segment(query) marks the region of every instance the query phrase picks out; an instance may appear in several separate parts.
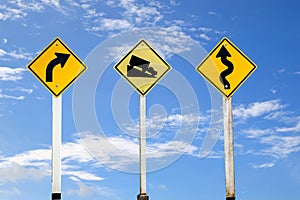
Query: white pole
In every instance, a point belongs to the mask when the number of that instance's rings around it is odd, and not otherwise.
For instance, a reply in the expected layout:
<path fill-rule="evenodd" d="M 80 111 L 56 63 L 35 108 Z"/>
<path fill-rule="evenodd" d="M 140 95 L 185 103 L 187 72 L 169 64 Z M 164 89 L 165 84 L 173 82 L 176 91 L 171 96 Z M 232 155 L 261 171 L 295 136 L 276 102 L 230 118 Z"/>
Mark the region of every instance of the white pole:
<path fill-rule="evenodd" d="M 140 193 L 137 197 L 138 200 L 148 200 L 149 198 L 146 193 L 146 97 L 144 96 L 140 96 L 140 145 L 139 149 L 140 159 Z"/>
<path fill-rule="evenodd" d="M 62 127 L 62 95 L 56 98 L 52 96 L 52 200 L 60 200 L 61 198 L 61 158 L 60 153 L 61 149 Z"/>
<path fill-rule="evenodd" d="M 226 200 L 235 200 L 235 187 L 234 168 L 234 142 L 232 124 L 232 100 L 231 98 L 227 99 L 228 98 L 223 97 L 223 105 L 224 125 L 224 150 L 225 170 L 226 190 Z"/>

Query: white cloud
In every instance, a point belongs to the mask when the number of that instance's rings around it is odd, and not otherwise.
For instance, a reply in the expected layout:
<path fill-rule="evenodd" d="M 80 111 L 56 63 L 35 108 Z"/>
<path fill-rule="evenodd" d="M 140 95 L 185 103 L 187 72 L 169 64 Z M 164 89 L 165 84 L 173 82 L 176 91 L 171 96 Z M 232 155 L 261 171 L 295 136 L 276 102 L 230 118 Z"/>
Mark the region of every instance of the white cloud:
<path fill-rule="evenodd" d="M 270 163 L 256 164 L 251 164 L 252 167 L 256 169 L 265 168 L 270 168 L 274 166 L 276 164 L 272 162 Z"/>
<path fill-rule="evenodd" d="M 84 6 L 87 4 L 84 4 L 82 8 L 86 10 L 86 15 L 85 13 L 84 18 L 89 19 L 94 18 L 98 18 L 103 16 L 106 14 L 103 12 L 97 12 L 96 9 L 89 9 L 89 6 Z"/>
<path fill-rule="evenodd" d="M 200 31 L 208 33 L 206 32 L 210 32 L 214 29 L 205 27 L 201 27 L 197 29 Z"/>
<path fill-rule="evenodd" d="M 253 103 L 248 106 L 239 106 L 236 108 L 234 110 L 235 117 L 245 119 L 257 117 L 259 121 L 264 120 L 269 120 L 262 125 L 259 123 L 255 123 L 253 118 L 250 124 L 253 128 L 246 129 L 241 131 L 242 132 L 241 136 L 249 140 L 242 140 L 250 143 L 244 143 L 242 154 L 250 154 L 258 156 L 271 157 L 274 161 L 262 164 L 253 164 L 252 167 L 257 168 L 264 168 L 273 167 L 278 159 L 286 158 L 294 153 L 300 152 L 300 136 L 294 133 L 300 132 L 300 117 L 295 112 L 284 109 L 288 106 L 283 104 L 278 100 L 272 100 L 268 101 L 260 102 Z M 255 144 L 253 148 L 253 143 Z M 247 145 L 252 144 L 249 146 Z"/>
<path fill-rule="evenodd" d="M 277 128 L 276 131 L 279 132 L 300 132 L 300 120 L 296 125 L 291 127 L 287 127 Z"/>
<path fill-rule="evenodd" d="M 258 117 L 263 115 L 268 114 L 271 112 L 279 110 L 287 106 L 285 105 L 280 104 L 280 100 L 268 100 L 270 101 L 257 102 L 249 104 L 251 105 L 245 106 L 247 105 L 242 105 L 238 106 L 233 109 L 233 113 L 234 117 L 239 118 L 245 119 L 249 118 Z"/>
<path fill-rule="evenodd" d="M 9 20 L 21 20 L 25 19 L 33 12 L 37 13 L 41 13 L 45 11 L 48 6 L 55 8 L 58 11 L 64 14 L 65 14 L 66 7 L 62 5 L 60 0 L 43 0 L 39 1 L 33 0 L 10 0 L 0 5 L 0 20 L 4 21 Z"/>
<path fill-rule="evenodd" d="M 205 34 L 204 35 L 203 33 L 199 35 L 199 38 L 203 39 L 207 41 L 210 41 L 212 39 L 210 37 Z"/>
<path fill-rule="evenodd" d="M 95 135 L 90 133 L 80 133 L 81 141 L 84 145 L 99 162 L 100 163 L 105 166 L 109 166 L 111 168 L 127 172 L 138 172 L 139 152 L 139 142 L 137 138 L 121 136 L 115 137 L 104 137 L 99 135 Z M 158 142 L 148 139 L 147 146 L 147 158 L 149 165 L 149 171 L 162 167 L 162 163 L 169 164 L 173 162 L 175 158 L 183 154 L 188 154 L 192 156 L 196 156 L 197 147 L 184 141 L 174 140 L 163 142 Z"/>
<path fill-rule="evenodd" d="M 102 31 L 119 31 L 126 30 L 141 26 L 143 27 L 148 26 L 153 26 L 163 18 L 163 14 L 161 12 L 165 7 L 158 1 L 149 1 L 143 3 L 139 3 L 134 0 L 112 0 L 104 2 L 106 5 L 113 8 L 117 8 L 119 12 L 114 13 L 115 19 L 109 18 L 100 18 L 106 15 L 102 12 L 100 12 L 90 8 L 91 4 L 85 8 L 85 16 L 90 20 L 84 22 L 85 26 L 86 26 L 86 30 L 95 32 Z"/>
<path fill-rule="evenodd" d="M 48 170 L 49 165 L 50 164 L 45 161 L 48 161 L 50 156 L 50 150 L 45 150 L 41 149 L 39 150 L 35 150 L 29 151 L 9 157 L 5 157 L 3 156 L 0 160 L 0 169 L 1 181 L 2 183 L 11 182 L 17 182 L 18 180 L 27 179 L 35 180 L 40 179 L 48 175 L 49 175 L 49 168 Z"/>
<path fill-rule="evenodd" d="M 211 15 L 216 15 L 218 13 L 211 11 L 209 11 L 208 14 Z"/>
<path fill-rule="evenodd" d="M 223 31 L 218 30 L 214 30 L 213 32 L 218 35 L 224 35 L 228 33 L 228 32 L 223 30 Z"/>
<path fill-rule="evenodd" d="M 2 57 L 6 55 L 8 53 L 2 49 L 0 49 L 0 57 Z"/>
<path fill-rule="evenodd" d="M 110 137 L 108 138 L 95 135 L 88 133 L 79 133 L 81 138 L 80 139 L 81 142 L 94 158 L 100 162 L 96 164 L 104 166 L 109 166 L 115 169 L 124 170 L 130 165 L 134 164 L 138 162 L 138 141 L 130 140 L 126 138 L 118 137 Z"/>
<path fill-rule="evenodd" d="M 245 130 L 242 132 L 246 134 L 245 137 L 250 138 L 259 138 L 266 135 L 274 134 L 274 131 L 271 129 L 249 129 Z"/>
<path fill-rule="evenodd" d="M 36 180 L 50 175 L 51 171 L 51 150 L 49 147 L 44 149 L 38 149 L 25 151 L 25 152 L 10 156 L 4 156 L 0 157 L 0 174 L 1 178 L 0 182 L 3 184 L 9 182 L 16 182 L 23 179 L 32 180 Z M 76 140 L 72 143 L 66 143 L 62 145 L 62 152 L 61 156 L 62 162 L 62 174 L 68 177 L 72 180 L 76 180 L 78 181 L 82 180 L 89 181 L 99 181 L 103 180 L 103 178 L 81 167 L 82 162 L 92 166 L 98 161 L 93 158 L 90 155 L 82 146 L 79 141 L 80 140 Z"/>
<path fill-rule="evenodd" d="M 163 143 L 159 143 L 149 144 L 147 153 L 149 154 L 149 158 L 164 158 L 170 156 L 177 155 L 175 154 L 182 153 L 192 155 L 194 155 L 196 152 L 198 148 L 197 147 L 190 144 L 187 144 L 181 141 L 169 141 L 171 142 Z"/>
<path fill-rule="evenodd" d="M 283 109 L 281 110 L 274 111 L 270 113 L 265 116 L 264 115 L 264 119 L 273 120 L 277 120 L 275 121 L 281 122 L 285 124 L 292 124 L 298 122 L 300 119 L 300 117 L 295 116 L 295 115 L 292 111 L 284 110 Z"/>
<path fill-rule="evenodd" d="M 138 169 L 139 155 L 139 145 L 137 139 L 131 139 L 123 137 L 110 137 L 104 138 L 89 134 L 83 135 L 81 133 L 82 139 L 77 138 L 74 142 L 63 143 L 61 154 L 62 164 L 62 175 L 76 182 L 87 181 L 101 181 L 105 179 L 93 172 L 96 166 L 100 167 L 107 166 L 120 170 L 129 168 L 135 165 Z M 18 154 L 9 156 L 0 155 L 0 168 L 1 184 L 12 182 L 17 182 L 20 180 L 34 180 L 41 179 L 50 175 L 51 171 L 51 148 L 29 150 Z M 197 147 L 180 141 L 171 141 L 164 143 L 149 143 L 147 146 L 147 158 L 151 164 L 153 160 L 157 162 L 161 162 L 181 153 L 185 153 L 192 156 L 196 156 Z M 84 144 L 84 148 L 81 144 Z"/>
<path fill-rule="evenodd" d="M 271 89 L 271 93 L 274 94 L 276 94 L 278 91 L 274 89 Z"/>
<path fill-rule="evenodd" d="M 68 195 L 77 195 L 81 197 L 85 197 L 89 196 L 93 194 L 95 189 L 93 188 L 95 187 L 88 186 L 82 183 L 79 183 L 78 186 L 78 190 L 69 190 L 65 193 Z"/>
<path fill-rule="evenodd" d="M 31 94 L 33 91 L 33 89 L 18 87 L 14 88 L 5 88 L 5 91 L 18 91 L 23 92 L 29 94 Z"/>
<path fill-rule="evenodd" d="M 293 112 L 285 111 L 279 111 L 266 119 L 270 120 L 276 120 L 277 122 L 275 127 L 273 121 L 270 123 L 271 125 L 265 129 L 259 128 L 252 128 L 241 131 L 243 136 L 250 139 L 254 139 L 256 144 L 254 150 L 252 145 L 246 149 L 248 149 L 243 153 L 264 156 L 268 156 L 272 157 L 276 159 L 285 158 L 292 154 L 296 152 L 300 152 L 300 136 L 294 133 L 300 132 L 300 117 L 294 116 Z M 281 127 L 276 127 L 281 123 L 286 125 Z M 290 126 L 291 123 L 296 125 Z"/>
<path fill-rule="evenodd" d="M 83 10 L 85 14 L 83 16 L 85 19 L 93 21 L 100 18 L 105 15 L 105 13 L 97 10 L 93 5 L 91 2 L 84 2 L 80 3 L 73 1 L 69 1 L 69 3 L 71 6 L 75 6 L 75 7 L 83 9 Z M 86 25 L 87 24 L 91 22 L 85 21 Z"/>
<path fill-rule="evenodd" d="M 27 71 L 26 69 L 22 68 L 16 68 L 4 67 L 0 67 L 0 81 L 11 81 L 15 82 L 21 80 L 22 80 L 23 77 L 22 76 L 25 71 Z M 29 94 L 33 92 L 33 91 L 34 90 L 25 88 L 19 87 L 15 87 L 17 88 L 4 88 L 0 89 L 0 99 L 9 99 L 18 100 L 22 100 L 26 99 L 24 95 L 8 94 L 5 92 L 13 92 L 17 91 L 22 92 Z"/>
<path fill-rule="evenodd" d="M 173 26 L 184 27 L 186 24 L 186 22 L 182 20 L 177 19 L 177 20 L 168 21 L 164 22 L 167 23 L 165 24 L 169 26 Z"/>
<path fill-rule="evenodd" d="M 7 51 L 3 49 L 0 48 L 0 59 L 4 60 L 8 60 L 10 56 L 10 58 L 18 59 L 31 60 L 32 58 L 32 53 L 30 53 L 26 51 L 25 50 L 20 48 L 17 50 L 11 51 Z"/>
<path fill-rule="evenodd" d="M 3 38 L 3 44 L 6 44 L 8 41 L 6 38 Z"/>
<path fill-rule="evenodd" d="M 170 0 L 170 5 L 173 6 L 179 6 L 181 4 L 175 0 Z"/>
<path fill-rule="evenodd" d="M 167 186 L 164 184 L 160 184 L 156 187 L 160 190 L 164 190 L 167 189 Z"/>
<path fill-rule="evenodd" d="M 72 142 L 64 143 L 62 147 L 62 158 L 63 162 L 67 164 L 68 162 L 73 161 L 80 163 L 85 163 L 93 161 L 93 159 L 90 154 L 86 150 L 80 143 L 79 139 L 76 139 L 75 142 Z"/>
<path fill-rule="evenodd" d="M 300 136 L 291 134 L 289 135 L 285 134 L 283 135 L 274 128 L 269 128 L 267 129 L 249 129 L 241 132 L 246 136 L 244 137 L 251 139 L 255 139 L 256 143 L 255 148 L 254 150 L 252 146 L 248 147 L 247 148 L 244 144 L 244 149 L 249 149 L 243 153 L 263 156 L 269 156 L 277 159 L 284 158 L 288 157 L 291 154 L 300 151 Z"/>
<path fill-rule="evenodd" d="M 2 94 L 0 92 L 0 99 L 9 99 L 20 100 L 24 100 L 25 98 L 25 96 L 17 96 Z"/>
<path fill-rule="evenodd" d="M 169 57 L 175 54 L 178 54 L 190 52 L 195 45 L 195 41 L 188 35 L 184 31 L 181 27 L 177 26 L 173 26 L 165 28 L 142 29 L 138 29 L 139 37 L 141 38 L 145 38 L 148 43 L 163 57 Z M 124 44 L 109 49 L 111 55 L 116 58 L 124 54 L 119 53 L 125 52 L 124 53 L 131 49 L 134 44 L 128 44 L 128 41 L 124 41 Z"/>
<path fill-rule="evenodd" d="M 125 43 L 119 46 L 116 46 L 109 49 L 108 48 L 110 56 L 115 57 L 117 57 L 121 55 L 124 55 L 132 49 L 132 45 L 130 44 L 125 44 Z"/>
<path fill-rule="evenodd" d="M 66 169 L 63 173 L 63 175 L 68 175 L 73 180 L 77 180 L 77 182 L 81 180 L 94 181 L 98 181 L 105 180 L 101 177 L 97 176 L 96 175 L 86 171 L 71 171 L 68 169 Z"/>
<path fill-rule="evenodd" d="M 46 167 L 49 165 L 46 163 L 51 157 L 51 153 L 50 149 L 35 149 L 37 150 L 33 150 L 22 152 L 24 153 L 17 154 L 14 156 L 2 158 L 2 159 L 1 166 L 4 167 L 8 167 L 13 164 L 16 164 L 22 166 L 41 167 Z"/>
<path fill-rule="evenodd" d="M 300 136 L 286 136 L 272 135 L 270 136 L 261 138 L 259 142 L 266 145 L 270 145 L 271 147 L 262 150 L 262 152 L 263 154 L 272 156 L 276 158 L 284 158 L 291 154 L 295 152 L 299 152 L 300 150 Z"/>
<path fill-rule="evenodd" d="M 0 162 L 0 177 L 1 175 L 0 183 L 4 184 L 6 182 L 11 182 L 15 183 L 19 180 L 29 179 L 34 180 L 38 180 L 44 177 L 49 174 L 47 170 L 40 168 L 26 168 L 16 163 L 13 163 L 6 167 L 2 167 Z"/>
<path fill-rule="evenodd" d="M 0 20 L 1 20 L 5 21 L 9 19 L 10 20 L 14 20 L 26 17 L 27 15 L 27 13 L 26 12 L 22 12 L 22 10 L 15 8 L 7 7 L 2 5 L 1 7 L 0 5 L 0 11 L 3 11 L 1 12 L 0 13 Z"/>
<path fill-rule="evenodd" d="M 201 129 L 201 131 L 197 129 L 193 129 L 190 127 L 196 127 L 200 123 L 208 123 L 209 116 L 199 115 L 193 113 L 183 114 L 174 113 L 167 116 L 163 114 L 153 114 L 150 119 L 146 119 L 147 136 L 152 139 L 160 139 L 160 141 L 164 140 L 164 139 L 168 140 L 174 137 L 175 133 L 179 131 L 180 128 L 188 127 L 188 133 L 185 134 L 200 132 L 207 132 L 207 129 Z M 123 124 L 121 125 L 122 129 L 126 134 L 131 135 L 138 136 L 139 132 L 139 123 L 137 120 L 135 123 Z"/>
<path fill-rule="evenodd" d="M 42 0 L 43 3 L 48 5 L 53 6 L 57 8 L 61 7 L 60 6 L 60 0 Z"/>
<path fill-rule="evenodd" d="M 100 27 L 94 29 L 94 31 L 103 30 L 109 31 L 118 30 L 122 30 L 132 28 L 133 26 L 130 22 L 125 19 L 102 19 L 100 23 Z"/>
<path fill-rule="evenodd" d="M 149 187 L 153 190 L 163 190 L 167 189 L 167 186 L 164 184 L 160 184 L 156 185 L 151 183 L 149 183 Z"/>
<path fill-rule="evenodd" d="M 115 195 L 113 191 L 109 188 L 105 187 L 93 186 L 95 185 L 91 186 L 80 182 L 77 184 L 78 188 L 79 189 L 73 190 L 68 190 L 65 194 L 69 196 L 74 195 L 78 196 L 77 195 L 81 197 L 86 197 L 90 196 L 94 194 L 107 197 L 114 197 Z"/>
<path fill-rule="evenodd" d="M 0 81 L 17 81 L 22 79 L 22 75 L 25 70 L 26 72 L 26 69 L 22 68 L 16 68 L 4 67 L 0 67 Z"/>
<path fill-rule="evenodd" d="M 22 12 L 33 11 L 38 12 L 42 12 L 40 11 L 44 10 L 44 6 L 40 3 L 35 1 L 25 0 L 27 1 L 21 0 L 13 0 L 9 1 L 11 6 L 16 6 L 17 9 L 22 10 Z"/>
<path fill-rule="evenodd" d="M 141 23 L 150 24 L 154 25 L 163 18 L 163 16 L 158 10 L 156 7 L 144 6 L 145 7 L 141 6 L 135 10 L 127 10 L 129 16 L 133 15 L 134 18 L 136 23 L 141 24 Z"/>
<path fill-rule="evenodd" d="M 0 20 L 4 21 L 9 20 L 15 20 L 22 19 L 28 16 L 28 12 L 32 11 L 36 12 L 40 12 L 45 9 L 44 8 L 42 4 L 38 2 L 32 1 L 27 1 L 25 2 L 21 0 L 13 0 L 9 1 L 5 4 L 0 5 Z"/>
<path fill-rule="evenodd" d="M 173 114 L 167 117 L 166 122 L 172 126 L 178 126 L 182 124 L 187 125 L 187 126 L 194 123 L 198 123 L 201 120 L 206 120 L 206 118 L 201 116 L 191 113 L 189 114 L 184 114 L 186 115 L 178 114 Z"/>
<path fill-rule="evenodd" d="M 7 189 L 5 188 L 4 190 L 0 190 L 0 195 L 3 194 L 7 196 L 7 195 L 11 196 L 17 196 L 21 194 L 21 192 L 18 188 L 14 187 L 12 187 Z M 13 197 L 15 198 L 17 197 Z"/>
<path fill-rule="evenodd" d="M 147 34 L 152 37 L 148 39 L 150 39 L 151 45 L 152 43 L 155 48 L 155 49 L 162 53 L 162 54 L 167 56 L 171 53 L 179 54 L 181 53 L 190 51 L 192 46 L 194 43 L 193 39 L 188 35 L 184 32 L 182 28 L 178 26 L 170 26 L 170 27 L 159 29 L 161 30 L 152 30 L 154 31 Z"/>
<path fill-rule="evenodd" d="M 105 0 L 105 4 L 108 6 L 113 7 L 115 6 L 115 0 L 108 0 L 106 2 Z"/>

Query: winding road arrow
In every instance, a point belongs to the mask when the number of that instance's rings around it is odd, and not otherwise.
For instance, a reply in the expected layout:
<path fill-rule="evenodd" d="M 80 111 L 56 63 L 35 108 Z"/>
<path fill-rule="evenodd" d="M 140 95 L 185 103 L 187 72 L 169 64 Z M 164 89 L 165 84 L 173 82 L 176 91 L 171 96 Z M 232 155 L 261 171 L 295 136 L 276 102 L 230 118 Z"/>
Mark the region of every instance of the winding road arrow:
<path fill-rule="evenodd" d="M 220 80 L 224 86 L 224 89 L 230 89 L 230 84 L 226 77 L 232 73 L 234 69 L 234 65 L 227 59 L 227 57 L 231 57 L 231 55 L 225 47 L 224 45 L 223 45 L 220 50 L 216 56 L 216 58 L 220 57 L 221 58 L 221 62 L 228 67 L 227 69 L 222 72 L 221 72 L 220 76 Z"/>
<path fill-rule="evenodd" d="M 54 67 L 58 65 L 59 64 L 61 64 L 61 68 L 63 68 L 68 59 L 70 55 L 71 54 L 58 53 L 56 52 L 55 54 L 56 56 L 57 57 L 52 60 L 51 60 L 47 66 L 46 71 L 46 82 L 52 82 L 53 80 L 53 71 Z"/>

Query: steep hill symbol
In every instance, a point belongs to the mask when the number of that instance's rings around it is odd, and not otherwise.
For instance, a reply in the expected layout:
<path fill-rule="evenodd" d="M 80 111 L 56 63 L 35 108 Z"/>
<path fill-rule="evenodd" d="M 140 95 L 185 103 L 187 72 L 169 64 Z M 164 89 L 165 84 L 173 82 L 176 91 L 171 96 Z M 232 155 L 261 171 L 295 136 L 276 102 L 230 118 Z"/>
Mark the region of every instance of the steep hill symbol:
<path fill-rule="evenodd" d="M 153 67 L 150 67 L 150 62 L 134 55 L 132 55 L 130 61 L 128 66 L 127 64 L 127 77 L 137 77 L 152 78 L 156 78 L 157 72 L 158 71 L 155 71 Z"/>

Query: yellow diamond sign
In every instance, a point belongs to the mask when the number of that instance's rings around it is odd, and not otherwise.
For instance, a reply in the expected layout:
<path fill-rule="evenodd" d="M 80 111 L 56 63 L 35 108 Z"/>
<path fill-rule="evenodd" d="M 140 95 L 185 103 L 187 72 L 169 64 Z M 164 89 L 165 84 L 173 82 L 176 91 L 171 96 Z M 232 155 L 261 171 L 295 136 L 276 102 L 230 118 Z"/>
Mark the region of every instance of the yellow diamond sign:
<path fill-rule="evenodd" d="M 115 69 L 140 95 L 145 96 L 162 78 L 165 74 L 171 70 L 171 66 L 143 39 L 137 43 L 132 50 L 127 53 L 114 67 Z"/>
<path fill-rule="evenodd" d="M 225 96 L 229 99 L 233 94 L 244 82 L 254 71 L 258 67 L 240 50 L 227 38 L 223 38 L 209 54 L 198 66 L 196 70 L 203 76 Z"/>
<path fill-rule="evenodd" d="M 56 97 L 60 96 L 87 68 L 87 67 L 71 50 L 61 39 L 57 37 L 28 65 L 28 68 L 45 87 Z"/>

